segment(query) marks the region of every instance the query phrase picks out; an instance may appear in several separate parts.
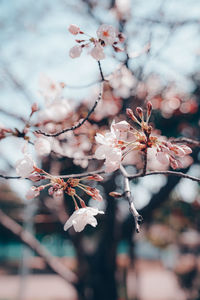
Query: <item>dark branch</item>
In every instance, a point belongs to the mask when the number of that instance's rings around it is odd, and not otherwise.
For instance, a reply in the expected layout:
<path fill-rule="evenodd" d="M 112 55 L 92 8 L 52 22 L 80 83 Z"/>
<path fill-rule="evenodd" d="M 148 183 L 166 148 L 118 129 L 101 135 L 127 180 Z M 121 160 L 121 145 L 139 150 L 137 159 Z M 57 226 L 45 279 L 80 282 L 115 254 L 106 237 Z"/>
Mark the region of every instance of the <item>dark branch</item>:
<path fill-rule="evenodd" d="M 19 176 L 8 176 L 0 174 L 0 178 L 7 179 L 21 179 L 21 177 Z"/>
<path fill-rule="evenodd" d="M 104 75 L 102 70 L 100 61 L 98 61 L 98 64 L 101 77 L 102 81 L 105 81 Z"/>
<path fill-rule="evenodd" d="M 189 175 L 181 172 L 173 171 L 152 171 L 148 172 L 144 175 L 141 173 L 136 174 L 132 175 L 128 174 L 128 178 L 131 179 L 152 175 L 157 175 L 161 174 L 159 175 L 175 176 L 184 178 L 189 179 L 193 181 L 200 182 L 200 178 L 199 178 L 192 176 Z"/>
<path fill-rule="evenodd" d="M 90 110 L 85 118 L 81 120 L 78 124 L 75 125 L 70 128 L 63 129 L 63 130 L 53 134 L 49 134 L 44 132 L 40 130 L 36 131 L 36 133 L 41 134 L 45 136 L 54 137 L 56 137 L 66 132 L 75 130 L 76 129 L 80 127 L 88 120 L 90 116 L 94 111 L 97 105 L 101 99 L 102 97 L 102 87 L 101 89 L 97 99 L 96 100 L 93 106 Z"/>

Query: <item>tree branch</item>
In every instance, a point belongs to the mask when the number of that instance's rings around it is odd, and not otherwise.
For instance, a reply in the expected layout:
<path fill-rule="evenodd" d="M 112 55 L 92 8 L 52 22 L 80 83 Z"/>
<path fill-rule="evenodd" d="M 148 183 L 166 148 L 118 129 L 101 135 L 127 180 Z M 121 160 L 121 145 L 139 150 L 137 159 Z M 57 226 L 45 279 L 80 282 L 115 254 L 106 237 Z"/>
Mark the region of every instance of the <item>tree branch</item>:
<path fill-rule="evenodd" d="M 163 175 L 172 176 L 176 176 L 192 180 L 193 181 L 200 182 L 200 178 L 195 177 L 181 172 L 173 171 L 150 171 L 143 175 L 141 172 L 133 175 L 128 174 L 128 178 L 131 179 L 152 175 L 159 175 L 159 174 Z"/>
<path fill-rule="evenodd" d="M 52 256 L 47 249 L 42 246 L 34 236 L 29 232 L 25 230 L 16 222 L 8 216 L 0 209 L 0 224 L 2 225 L 10 231 L 19 238 L 22 242 L 28 246 L 33 250 L 41 257 L 45 260 L 46 263 L 50 268 L 52 270 L 68 282 L 73 283 L 77 282 L 77 278 L 75 274 L 61 263 L 58 259 Z"/>
<path fill-rule="evenodd" d="M 134 205 L 133 198 L 131 194 L 129 178 L 127 177 L 127 173 L 123 166 L 121 164 L 120 169 L 120 170 L 124 178 L 124 194 L 123 194 L 128 201 L 129 203 L 129 208 L 134 218 L 135 224 L 135 228 L 137 233 L 141 232 L 140 231 L 140 225 L 142 221 L 142 217 L 137 211 Z"/>

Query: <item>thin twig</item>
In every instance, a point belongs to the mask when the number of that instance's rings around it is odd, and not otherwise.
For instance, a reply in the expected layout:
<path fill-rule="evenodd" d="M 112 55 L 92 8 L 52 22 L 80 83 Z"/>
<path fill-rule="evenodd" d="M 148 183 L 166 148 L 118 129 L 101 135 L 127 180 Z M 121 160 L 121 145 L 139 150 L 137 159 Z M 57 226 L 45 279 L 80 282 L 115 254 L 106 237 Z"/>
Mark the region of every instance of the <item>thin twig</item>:
<path fill-rule="evenodd" d="M 98 64 L 101 77 L 102 81 L 105 81 L 104 75 L 102 70 L 100 61 L 98 61 Z"/>
<path fill-rule="evenodd" d="M 142 172 L 135 174 L 134 175 L 128 174 L 128 178 L 131 179 L 142 177 L 148 176 L 151 175 L 163 175 L 172 176 L 176 176 L 192 180 L 193 181 L 200 182 L 200 178 L 195 177 L 181 172 L 175 171 L 150 171 L 143 175 Z"/>
<path fill-rule="evenodd" d="M 36 133 L 41 134 L 45 136 L 54 137 L 56 137 L 66 132 L 75 130 L 76 129 L 80 127 L 88 120 L 90 116 L 94 111 L 97 105 L 101 99 L 102 97 L 102 84 L 101 87 L 98 97 L 95 102 L 93 106 L 90 110 L 85 118 L 81 120 L 78 124 L 75 125 L 70 128 L 63 129 L 63 130 L 56 133 L 52 134 L 47 133 L 40 130 L 36 131 Z"/>
<path fill-rule="evenodd" d="M 0 178 L 7 179 L 21 179 L 21 177 L 19 176 L 8 176 L 0 174 Z"/>
<path fill-rule="evenodd" d="M 78 178 L 85 177 L 96 174 L 105 174 L 105 173 L 104 169 L 98 169 L 98 170 L 82 173 L 77 174 L 61 175 L 54 175 L 50 174 L 54 177 L 59 178 Z M 24 179 L 29 180 L 29 178 L 23 178 L 19 176 L 9 176 L 0 174 L 0 178 L 7 179 Z"/>

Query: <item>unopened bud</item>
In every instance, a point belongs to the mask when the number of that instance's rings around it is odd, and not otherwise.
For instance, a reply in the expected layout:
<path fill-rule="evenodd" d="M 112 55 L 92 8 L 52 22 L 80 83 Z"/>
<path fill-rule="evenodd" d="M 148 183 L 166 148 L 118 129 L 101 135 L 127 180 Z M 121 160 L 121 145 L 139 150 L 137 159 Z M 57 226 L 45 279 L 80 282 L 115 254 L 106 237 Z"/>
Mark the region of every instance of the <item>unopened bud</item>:
<path fill-rule="evenodd" d="M 40 180 L 45 178 L 45 177 L 37 173 L 32 173 L 28 178 L 33 181 L 35 182 L 40 181 Z"/>
<path fill-rule="evenodd" d="M 149 118 L 151 114 L 152 110 L 152 104 L 149 100 L 147 103 L 147 118 Z"/>
<path fill-rule="evenodd" d="M 133 120 L 133 121 L 138 123 L 138 121 L 133 112 L 130 108 L 127 108 L 126 111 L 127 116 Z"/>
<path fill-rule="evenodd" d="M 122 197 L 122 194 L 117 192 L 112 191 L 114 192 L 110 192 L 109 194 L 111 197 L 118 198 Z"/>
<path fill-rule="evenodd" d="M 137 113 L 141 120 L 142 118 L 143 120 L 143 111 L 141 107 L 137 107 L 136 110 Z"/>
<path fill-rule="evenodd" d="M 152 130 L 152 126 L 148 126 L 147 131 L 148 134 L 151 134 Z"/>
<path fill-rule="evenodd" d="M 104 178 L 101 176 L 97 174 L 95 174 L 90 176 L 89 176 L 86 178 L 85 179 L 89 180 L 102 181 Z"/>

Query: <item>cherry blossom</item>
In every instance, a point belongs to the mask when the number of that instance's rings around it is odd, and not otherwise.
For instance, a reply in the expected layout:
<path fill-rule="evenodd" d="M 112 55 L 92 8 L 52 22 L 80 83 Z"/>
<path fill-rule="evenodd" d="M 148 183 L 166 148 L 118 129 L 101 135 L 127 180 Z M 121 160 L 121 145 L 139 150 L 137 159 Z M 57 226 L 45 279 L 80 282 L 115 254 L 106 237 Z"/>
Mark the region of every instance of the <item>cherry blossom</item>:
<path fill-rule="evenodd" d="M 101 201 L 103 200 L 102 196 L 100 194 L 99 190 L 95 188 L 87 187 L 87 191 L 86 193 L 90 195 L 94 200 Z"/>
<path fill-rule="evenodd" d="M 120 149 L 118 148 L 117 139 L 117 133 L 111 128 L 111 132 L 109 132 L 104 135 L 97 133 L 96 138 L 95 136 L 96 142 L 100 144 L 101 145 L 96 148 L 95 155 L 97 159 L 106 159 L 105 164 L 105 171 L 107 172 L 111 172 L 119 168 L 122 158 L 122 153 Z"/>
<path fill-rule="evenodd" d="M 68 29 L 70 33 L 74 35 L 81 34 L 81 39 L 76 39 L 76 43 L 78 43 L 79 44 L 71 48 L 69 52 L 69 56 L 72 58 L 76 58 L 80 56 L 83 48 L 87 48 L 92 47 L 91 51 L 89 51 L 90 55 L 95 59 L 99 61 L 105 58 L 104 50 L 104 46 L 111 45 L 115 52 L 120 52 L 124 50 L 117 46 L 118 43 L 123 43 L 125 38 L 124 38 L 123 34 L 117 31 L 113 26 L 105 24 L 100 25 L 100 26 L 97 31 L 97 38 L 91 36 L 88 40 L 89 35 L 80 30 L 80 28 L 76 25 L 71 24 Z M 85 38 L 82 36 L 85 35 Z"/>
<path fill-rule="evenodd" d="M 79 45 L 75 45 L 77 46 L 72 47 L 70 50 L 69 54 L 71 58 L 76 58 L 80 56 L 82 52 L 82 47 Z"/>
<path fill-rule="evenodd" d="M 115 42 L 116 36 L 116 30 L 113 26 L 105 24 L 103 24 L 98 28 L 97 33 L 97 35 L 99 39 L 103 40 L 106 45 L 108 44 L 111 45 Z"/>
<path fill-rule="evenodd" d="M 62 84 L 60 83 L 55 81 L 46 75 L 45 74 L 41 74 L 39 78 L 39 89 L 41 94 L 47 102 L 50 101 L 57 99 L 61 96 L 63 88 Z"/>
<path fill-rule="evenodd" d="M 71 34 L 76 35 L 79 33 L 80 33 L 80 29 L 77 25 L 73 24 L 71 24 L 68 29 Z"/>
<path fill-rule="evenodd" d="M 173 169 L 180 168 L 183 166 L 180 159 L 191 153 L 192 151 L 189 146 L 183 145 L 178 145 L 169 141 L 165 138 L 160 136 L 156 136 L 152 135 L 152 128 L 149 124 L 149 120 L 151 115 L 152 108 L 152 104 L 148 101 L 146 108 L 146 118 L 145 118 L 143 110 L 141 107 L 137 107 L 136 110 L 138 117 L 134 115 L 133 111 L 131 109 L 127 109 L 127 115 L 136 123 L 141 127 L 140 131 L 135 129 L 131 127 L 129 123 L 125 121 L 121 121 L 117 123 L 113 122 L 111 126 L 110 132 L 105 133 L 104 135 L 97 133 L 95 138 L 97 143 L 101 145 L 97 147 L 95 154 L 97 159 L 105 159 L 105 172 L 112 172 L 119 168 L 122 161 L 131 151 L 139 150 L 141 154 L 143 153 L 147 153 L 147 150 L 154 148 L 154 156 L 161 164 L 166 165 L 170 165 Z M 132 133 L 131 134 L 128 141 L 128 133 Z"/>
<path fill-rule="evenodd" d="M 119 168 L 123 157 L 123 153 L 122 152 L 123 148 L 126 148 L 123 141 L 121 141 L 121 138 L 126 136 L 131 127 L 129 123 L 125 121 L 121 121 L 117 123 L 116 124 L 114 120 L 111 126 L 111 130 L 104 135 L 97 133 L 95 137 L 97 143 L 101 145 L 96 148 L 95 155 L 97 159 L 105 159 L 105 171 L 108 172 L 112 172 Z"/>
<path fill-rule="evenodd" d="M 39 156 L 44 156 L 48 155 L 51 151 L 51 145 L 49 141 L 46 139 L 41 137 L 37 139 L 34 144 L 35 148 L 36 151 Z"/>
<path fill-rule="evenodd" d="M 27 177 L 32 181 L 35 182 L 39 181 L 46 178 L 44 177 L 46 176 L 43 176 L 40 174 L 36 172 L 33 173 L 29 175 L 31 176 Z"/>
<path fill-rule="evenodd" d="M 100 211 L 96 208 L 88 207 L 84 207 L 86 208 L 81 208 L 74 211 L 74 212 L 67 221 L 64 226 L 64 230 L 66 231 L 67 230 L 72 226 L 73 226 L 76 232 L 80 232 L 84 229 L 87 224 L 89 224 L 94 227 L 96 227 L 97 223 L 97 221 L 95 217 L 97 214 L 104 214 L 104 212 L 102 211 Z"/>
<path fill-rule="evenodd" d="M 97 43 L 93 49 L 92 49 L 90 53 L 92 57 L 98 61 L 104 59 L 105 57 L 104 50 L 102 46 L 98 43 Z"/>
<path fill-rule="evenodd" d="M 24 153 L 24 158 L 21 159 L 16 162 L 16 171 L 17 175 L 18 175 L 23 178 L 29 177 L 29 176 L 34 170 L 35 163 L 34 162 L 30 155 L 26 153 L 25 155 Z"/>

